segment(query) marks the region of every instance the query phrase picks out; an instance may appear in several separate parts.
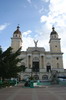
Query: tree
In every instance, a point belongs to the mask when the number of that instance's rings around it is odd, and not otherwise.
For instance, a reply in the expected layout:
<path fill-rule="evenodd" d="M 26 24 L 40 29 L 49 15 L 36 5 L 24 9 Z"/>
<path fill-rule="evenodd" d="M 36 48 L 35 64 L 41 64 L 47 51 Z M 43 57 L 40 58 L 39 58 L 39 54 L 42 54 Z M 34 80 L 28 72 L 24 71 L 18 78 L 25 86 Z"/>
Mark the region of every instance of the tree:
<path fill-rule="evenodd" d="M 10 47 L 0 55 L 0 77 L 2 77 L 2 79 L 14 77 L 17 77 L 18 73 L 23 70 L 22 67 L 22 65 L 17 64 L 19 63 L 24 59 L 19 59 L 19 55 L 21 54 L 21 48 L 20 48 L 14 53 L 12 53 L 12 48 Z"/>
<path fill-rule="evenodd" d="M 2 53 L 2 49 L 0 45 L 0 56 Z"/>
<path fill-rule="evenodd" d="M 25 71 L 27 67 L 26 67 L 23 65 L 22 64 L 21 68 L 24 73 Z"/>

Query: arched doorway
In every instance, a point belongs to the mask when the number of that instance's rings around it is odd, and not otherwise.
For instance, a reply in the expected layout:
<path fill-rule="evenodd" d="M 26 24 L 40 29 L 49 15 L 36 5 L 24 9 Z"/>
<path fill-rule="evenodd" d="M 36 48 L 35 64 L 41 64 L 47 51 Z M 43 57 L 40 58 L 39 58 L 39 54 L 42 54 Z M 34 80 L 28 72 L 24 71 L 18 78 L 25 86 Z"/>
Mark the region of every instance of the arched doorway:
<path fill-rule="evenodd" d="M 30 76 L 28 75 L 24 75 L 23 78 L 24 80 L 28 80 Z"/>
<path fill-rule="evenodd" d="M 43 75 L 42 78 L 42 80 L 48 80 L 48 75 Z"/>
<path fill-rule="evenodd" d="M 39 76 L 38 75 L 34 75 L 34 80 L 39 80 Z"/>

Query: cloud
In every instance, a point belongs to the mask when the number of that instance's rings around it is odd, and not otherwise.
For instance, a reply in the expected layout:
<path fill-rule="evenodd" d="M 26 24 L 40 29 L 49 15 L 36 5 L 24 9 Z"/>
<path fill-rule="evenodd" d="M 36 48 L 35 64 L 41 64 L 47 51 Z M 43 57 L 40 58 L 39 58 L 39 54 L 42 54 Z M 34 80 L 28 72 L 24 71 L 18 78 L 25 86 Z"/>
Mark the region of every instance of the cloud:
<path fill-rule="evenodd" d="M 33 39 L 31 36 L 24 37 L 23 35 L 23 43 L 22 48 L 23 46 L 22 50 L 24 51 L 29 47 L 33 47 L 34 46 Z"/>
<path fill-rule="evenodd" d="M 47 16 L 43 16 L 45 15 L 41 16 L 40 22 L 42 23 L 47 21 Z"/>
<path fill-rule="evenodd" d="M 56 23 L 58 26 L 62 26 L 61 25 L 65 26 L 66 20 L 65 15 L 66 17 L 66 4 L 65 6 L 66 1 L 65 0 L 61 1 L 63 0 L 59 0 L 53 1 L 55 0 L 50 0 L 49 11 L 48 16 L 43 15 L 42 17 L 41 15 L 41 20 L 39 21 L 44 22 L 46 21 L 47 23 L 54 24 Z"/>
<path fill-rule="evenodd" d="M 44 7 L 42 7 L 39 11 L 39 12 L 41 15 L 44 11 Z"/>
<path fill-rule="evenodd" d="M 30 2 L 30 5 L 32 1 L 31 0 L 27 0 L 29 4 Z"/>
<path fill-rule="evenodd" d="M 11 24 L 8 23 L 4 23 L 6 24 L 0 25 L 0 31 L 4 30 L 4 29 Z"/>
<path fill-rule="evenodd" d="M 23 37 L 22 40 L 23 38 L 23 43 L 22 47 L 24 47 L 22 49 L 23 51 L 27 49 L 29 47 L 34 46 L 32 45 L 33 43 L 33 38 L 31 36 L 32 31 L 30 30 L 28 30 L 22 33 Z"/>
<path fill-rule="evenodd" d="M 26 36 L 31 35 L 29 34 L 33 32 L 30 30 L 27 31 L 22 33 L 24 35 L 22 36 Z"/>

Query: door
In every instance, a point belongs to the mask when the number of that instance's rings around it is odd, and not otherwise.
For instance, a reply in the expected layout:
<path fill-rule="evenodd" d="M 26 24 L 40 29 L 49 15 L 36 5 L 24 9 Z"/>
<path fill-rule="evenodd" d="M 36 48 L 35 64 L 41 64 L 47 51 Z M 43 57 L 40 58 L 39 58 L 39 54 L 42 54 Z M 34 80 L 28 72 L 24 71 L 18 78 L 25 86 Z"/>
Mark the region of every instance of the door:
<path fill-rule="evenodd" d="M 39 72 L 39 62 L 33 62 L 33 66 L 32 71 L 35 72 Z"/>
<path fill-rule="evenodd" d="M 51 66 L 47 66 L 47 72 L 50 72 L 51 70 Z"/>

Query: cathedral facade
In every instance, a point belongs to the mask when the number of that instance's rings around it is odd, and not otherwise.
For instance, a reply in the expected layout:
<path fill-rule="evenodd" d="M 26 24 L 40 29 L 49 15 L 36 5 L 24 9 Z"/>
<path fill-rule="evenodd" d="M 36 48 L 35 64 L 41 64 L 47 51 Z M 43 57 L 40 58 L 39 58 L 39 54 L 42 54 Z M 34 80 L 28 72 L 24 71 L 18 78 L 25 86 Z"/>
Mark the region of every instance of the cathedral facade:
<path fill-rule="evenodd" d="M 23 59 L 21 63 L 22 65 L 26 67 L 26 68 L 25 72 L 22 72 L 19 74 L 21 79 L 28 77 L 32 75 L 34 77 L 36 78 L 34 79 L 44 79 L 45 77 L 49 77 L 50 72 L 51 70 L 55 70 L 61 73 L 65 72 L 64 71 L 63 64 L 63 53 L 61 51 L 61 47 L 60 40 L 61 40 L 58 36 L 58 34 L 55 30 L 53 26 L 52 31 L 50 34 L 49 45 L 50 43 L 49 47 L 50 45 L 50 51 L 45 51 L 44 47 L 38 47 L 37 45 L 38 41 L 34 41 L 35 45 L 34 47 L 28 47 L 26 51 L 21 51 L 21 53 L 20 58 L 24 58 Z M 17 51 L 22 45 L 22 35 L 19 29 L 19 25 L 16 30 L 13 34 L 13 37 L 11 39 L 11 47 L 13 48 L 13 52 Z"/>

